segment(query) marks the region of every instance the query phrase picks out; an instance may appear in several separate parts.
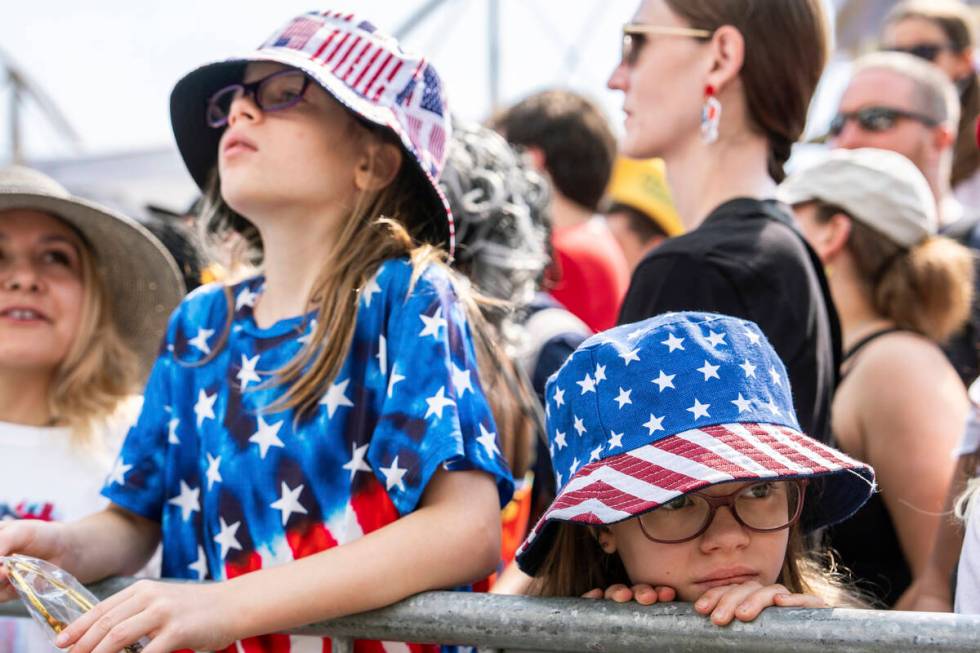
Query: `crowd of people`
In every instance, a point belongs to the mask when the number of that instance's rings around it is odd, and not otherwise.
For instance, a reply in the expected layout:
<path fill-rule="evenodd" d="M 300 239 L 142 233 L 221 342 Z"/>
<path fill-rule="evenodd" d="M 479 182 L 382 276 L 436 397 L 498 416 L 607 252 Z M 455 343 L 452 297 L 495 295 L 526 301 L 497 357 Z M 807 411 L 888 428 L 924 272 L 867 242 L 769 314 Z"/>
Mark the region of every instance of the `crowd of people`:
<path fill-rule="evenodd" d="M 642 0 L 622 32 L 622 55 L 607 84 L 623 97 L 623 138 L 590 99 L 562 89 L 541 91 L 475 125 L 451 116 L 448 90 L 432 65 L 360 16 L 329 10 L 294 17 L 248 55 L 202 66 L 177 81 L 169 106 L 177 147 L 202 196 L 185 214 L 101 206 L 24 167 L 0 168 L 0 556 L 21 553 L 56 563 L 83 582 L 134 574 L 212 583 L 139 582 L 100 603 L 49 642 L 28 622 L 0 619 L 0 653 L 115 651 L 147 637 L 146 653 L 183 649 L 257 652 L 319 650 L 330 642 L 281 631 L 379 607 L 434 588 L 653 603 L 684 600 L 720 627 L 776 607 L 835 607 L 980 613 L 980 380 L 980 300 L 974 291 L 980 235 L 980 88 L 974 55 L 974 14 L 959 0 L 904 0 L 881 25 L 880 50 L 857 59 L 820 156 L 786 171 L 829 55 L 831 36 L 822 0 Z M 405 645 L 364 641 L 358 651 L 406 650 Z M 0 566 L 0 602 L 17 596 Z"/>

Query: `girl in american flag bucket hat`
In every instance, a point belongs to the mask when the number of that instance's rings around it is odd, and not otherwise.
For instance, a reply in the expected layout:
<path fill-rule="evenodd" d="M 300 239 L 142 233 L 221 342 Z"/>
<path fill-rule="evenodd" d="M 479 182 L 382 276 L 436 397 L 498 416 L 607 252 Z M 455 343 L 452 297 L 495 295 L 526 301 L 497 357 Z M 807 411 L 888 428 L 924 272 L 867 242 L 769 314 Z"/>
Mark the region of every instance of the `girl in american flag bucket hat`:
<path fill-rule="evenodd" d="M 677 600 L 695 602 L 695 609 L 719 625 L 754 619 L 766 606 L 816 607 L 857 603 L 841 585 L 804 555 L 799 519 L 805 502 L 814 528 L 846 519 L 868 499 L 874 488 L 874 470 L 803 434 L 795 416 L 786 369 L 756 324 L 728 316 L 701 313 L 670 313 L 601 333 L 584 342 L 547 384 L 548 437 L 559 493 L 517 553 L 520 568 L 535 578 L 530 592 L 541 595 L 603 597 L 626 601 L 633 596 L 642 603 Z"/>
<path fill-rule="evenodd" d="M 14 551 L 53 560 L 85 582 L 136 569 L 161 540 L 163 577 L 214 583 L 139 583 L 107 599 L 64 631 L 57 644 L 81 652 L 120 648 L 149 635 L 148 653 L 180 649 L 273 652 L 330 649 L 329 640 L 269 633 L 383 606 L 427 589 L 463 586 L 492 572 L 499 555 L 500 512 L 514 490 L 480 369 L 493 360 L 479 310 L 445 262 L 454 247 L 451 216 L 436 183 L 444 162 L 450 119 L 439 76 L 424 58 L 404 52 L 395 40 L 352 14 L 327 11 L 300 15 L 277 31 L 253 53 L 198 68 L 178 82 L 171 96 L 172 121 L 179 149 L 210 205 L 203 220 L 211 234 L 239 238 L 261 270 L 243 281 L 205 285 L 190 294 L 173 314 L 146 388 L 144 407 L 102 491 L 113 506 L 81 523 L 37 526 L 13 524 L 0 529 L 0 556 Z M 435 646 L 359 642 L 358 651 L 433 651 Z M 10 595 L 0 571 L 0 601 Z"/>

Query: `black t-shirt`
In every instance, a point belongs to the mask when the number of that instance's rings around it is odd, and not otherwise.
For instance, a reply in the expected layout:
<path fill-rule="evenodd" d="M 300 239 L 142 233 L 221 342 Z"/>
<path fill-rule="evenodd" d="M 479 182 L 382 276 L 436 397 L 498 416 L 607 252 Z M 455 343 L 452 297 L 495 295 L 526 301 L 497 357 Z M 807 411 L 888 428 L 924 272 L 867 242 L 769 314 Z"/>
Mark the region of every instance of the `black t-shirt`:
<path fill-rule="evenodd" d="M 688 310 L 716 312 L 750 320 L 758 324 L 788 369 L 798 418 L 803 431 L 825 443 L 830 441 L 830 413 L 841 354 L 840 326 L 819 260 L 800 235 L 785 207 L 776 202 L 741 198 L 722 203 L 696 230 L 666 241 L 643 259 L 635 271 L 620 314 L 619 324 L 633 322 L 666 312 Z"/>

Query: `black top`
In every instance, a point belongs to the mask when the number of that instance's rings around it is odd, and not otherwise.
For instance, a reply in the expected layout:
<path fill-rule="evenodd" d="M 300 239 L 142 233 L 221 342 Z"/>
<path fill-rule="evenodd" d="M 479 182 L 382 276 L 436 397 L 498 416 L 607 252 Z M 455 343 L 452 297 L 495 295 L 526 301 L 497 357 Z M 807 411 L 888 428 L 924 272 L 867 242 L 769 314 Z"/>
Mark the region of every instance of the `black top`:
<path fill-rule="evenodd" d="M 619 317 L 620 324 L 632 322 L 670 311 L 692 310 L 722 313 L 756 322 L 788 369 L 797 416 L 803 431 L 825 443 L 830 440 L 830 409 L 839 366 L 841 346 L 840 328 L 820 262 L 794 225 L 786 207 L 776 202 L 741 198 L 722 203 L 696 230 L 664 242 L 641 261 L 634 274 Z"/>

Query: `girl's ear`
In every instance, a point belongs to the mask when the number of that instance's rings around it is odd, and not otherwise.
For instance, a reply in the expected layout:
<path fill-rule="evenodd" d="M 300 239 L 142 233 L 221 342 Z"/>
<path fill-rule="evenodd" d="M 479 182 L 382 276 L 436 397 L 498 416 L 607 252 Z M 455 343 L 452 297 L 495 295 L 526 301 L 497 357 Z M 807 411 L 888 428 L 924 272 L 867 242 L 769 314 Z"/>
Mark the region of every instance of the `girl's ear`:
<path fill-rule="evenodd" d="M 835 213 L 824 227 L 820 239 L 820 243 L 815 248 L 823 261 L 830 264 L 844 250 L 851 235 L 852 221 L 850 217 L 842 213 Z"/>
<path fill-rule="evenodd" d="M 607 554 L 611 554 L 615 553 L 617 549 L 616 544 L 616 540 L 611 530 L 605 527 L 600 527 L 595 531 L 595 535 L 601 549 Z"/>
<path fill-rule="evenodd" d="M 724 25 L 715 30 L 711 38 L 710 46 L 713 60 L 706 82 L 711 85 L 720 92 L 733 80 L 738 77 L 743 66 L 745 57 L 745 42 L 742 33 L 732 25 Z"/>
<path fill-rule="evenodd" d="M 403 157 L 401 148 L 397 145 L 372 138 L 365 145 L 364 151 L 354 171 L 354 182 L 359 191 L 375 191 L 385 188 L 395 179 L 402 165 Z"/>

